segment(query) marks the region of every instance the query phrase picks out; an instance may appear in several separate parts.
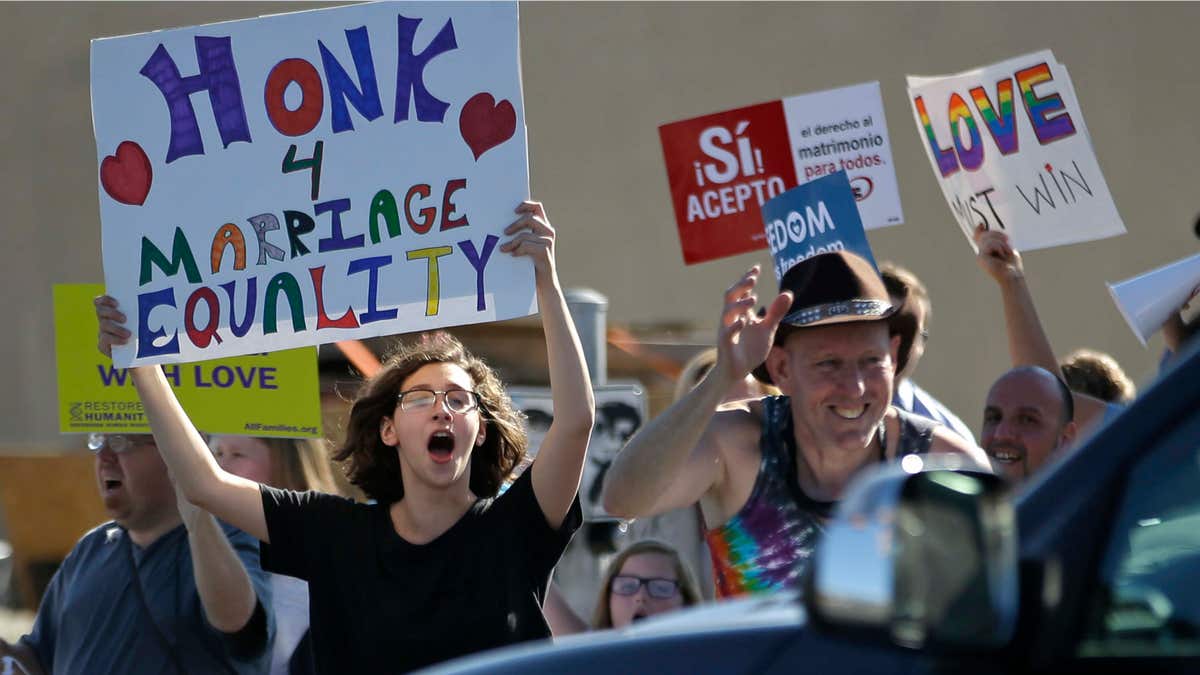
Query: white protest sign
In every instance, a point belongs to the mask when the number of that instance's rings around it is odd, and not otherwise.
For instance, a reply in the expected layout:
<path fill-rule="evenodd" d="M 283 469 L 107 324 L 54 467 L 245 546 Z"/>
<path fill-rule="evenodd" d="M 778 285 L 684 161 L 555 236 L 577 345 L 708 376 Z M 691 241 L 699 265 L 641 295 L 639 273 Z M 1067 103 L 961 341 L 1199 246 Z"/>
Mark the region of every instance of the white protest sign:
<path fill-rule="evenodd" d="M 775 100 L 661 125 L 659 130 L 684 261 L 693 264 L 763 248 L 766 244 L 760 211 L 764 203 L 790 189 L 839 171 L 846 171 L 865 227 L 871 229 L 903 222 L 878 82 L 847 87 Z"/>
<path fill-rule="evenodd" d="M 973 229 L 978 225 L 1004 230 L 1016 248 L 1026 250 L 1093 240 L 1126 232 L 1101 172 L 1067 69 L 1047 50 L 959 74 L 936 77 L 908 77 L 908 91 L 917 128 L 952 213 L 973 247 Z"/>
<path fill-rule="evenodd" d="M 404 3 L 357 5 L 92 41 L 92 106 L 100 175 L 100 205 L 106 290 L 118 300 L 135 337 L 113 355 L 116 366 L 184 362 L 523 316 L 536 311 L 531 263 L 497 251 L 503 228 L 515 220 L 514 208 L 528 196 L 528 167 L 518 48 L 518 16 L 516 3 Z"/>
<path fill-rule="evenodd" d="M 864 229 L 871 229 L 903 223 L 903 216 L 879 83 L 871 82 L 837 89 L 794 96 L 782 100 L 799 185 L 844 170 L 850 182 Z"/>
<path fill-rule="evenodd" d="M 1158 331 L 1174 313 L 1178 312 L 1183 304 L 1200 293 L 1200 253 L 1120 282 L 1107 284 L 1110 294 L 1121 313 L 1137 337 L 1144 346 L 1151 335 Z"/>

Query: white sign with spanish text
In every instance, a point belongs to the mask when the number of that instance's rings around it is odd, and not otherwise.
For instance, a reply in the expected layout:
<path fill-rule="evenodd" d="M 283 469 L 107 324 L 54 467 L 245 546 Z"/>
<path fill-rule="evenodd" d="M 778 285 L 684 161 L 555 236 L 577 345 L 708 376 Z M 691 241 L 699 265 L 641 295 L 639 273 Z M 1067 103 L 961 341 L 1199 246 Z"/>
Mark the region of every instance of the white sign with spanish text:
<path fill-rule="evenodd" d="M 842 170 L 846 172 L 864 229 L 871 229 L 903 223 L 903 214 L 879 83 L 871 82 L 837 89 L 800 95 L 782 99 L 799 186 Z"/>

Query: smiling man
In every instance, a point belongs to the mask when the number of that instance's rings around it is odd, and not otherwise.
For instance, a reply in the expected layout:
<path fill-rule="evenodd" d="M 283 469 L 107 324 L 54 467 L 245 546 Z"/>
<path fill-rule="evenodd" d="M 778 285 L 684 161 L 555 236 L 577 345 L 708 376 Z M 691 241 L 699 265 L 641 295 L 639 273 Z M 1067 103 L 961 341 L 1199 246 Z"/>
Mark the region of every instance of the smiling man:
<path fill-rule="evenodd" d="M 223 528 L 211 515 L 179 499 L 151 435 L 111 436 L 92 434 L 88 446 L 95 454 L 96 484 L 111 520 L 84 535 L 58 569 L 43 597 L 31 633 L 12 646 L 0 639 L 0 657 L 11 656 L 27 673 L 236 673 L 267 672 L 273 628 L 268 582 L 259 565 L 258 542 L 232 527 Z"/>
<path fill-rule="evenodd" d="M 1014 481 L 1021 481 L 1045 464 L 1054 453 L 1072 442 L 1076 435 L 1073 395 L 1061 380 L 1044 369 L 1036 366 L 1019 366 L 1005 373 L 993 384 L 987 396 L 981 433 L 981 444 L 997 471 Z"/>
<path fill-rule="evenodd" d="M 793 587 L 804 571 L 817 535 L 848 482 L 864 467 L 920 452 L 960 452 L 987 466 L 984 452 L 939 424 L 892 407 L 894 364 L 899 338 L 890 337 L 886 318 L 894 309 L 886 288 L 869 261 L 845 251 L 814 256 L 791 268 L 780 283 L 781 291 L 761 318 L 754 313 L 758 267 L 752 269 L 727 291 L 718 336 L 718 361 L 699 385 L 635 435 L 615 460 L 605 481 L 604 506 L 609 513 L 625 518 L 644 517 L 699 502 L 705 520 L 718 598 Z M 727 391 L 750 372 L 778 387 L 784 394 L 722 406 Z"/>
<path fill-rule="evenodd" d="M 1062 372 L 1038 313 L 1027 281 L 1022 257 L 1003 231 L 985 230 L 980 226 L 973 232 L 977 248 L 977 261 L 983 271 L 996 282 L 999 289 L 1011 362 L 1014 368 L 1000 377 L 989 392 L 980 442 L 991 456 L 996 468 L 1013 480 L 1023 480 L 1040 468 L 1058 449 L 1095 431 L 1121 412 L 1122 406 L 1107 402 L 1078 391 L 1072 392 L 1062 378 Z"/>

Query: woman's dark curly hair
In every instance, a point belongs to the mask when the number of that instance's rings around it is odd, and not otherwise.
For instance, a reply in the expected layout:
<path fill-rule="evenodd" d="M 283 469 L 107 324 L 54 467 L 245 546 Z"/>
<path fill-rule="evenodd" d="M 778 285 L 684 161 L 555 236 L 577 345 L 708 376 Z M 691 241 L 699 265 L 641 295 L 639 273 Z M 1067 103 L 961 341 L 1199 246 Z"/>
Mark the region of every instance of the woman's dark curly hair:
<path fill-rule="evenodd" d="M 439 332 L 423 336 L 421 340 L 402 346 L 387 358 L 381 370 L 363 384 L 352 406 L 345 439 L 334 455 L 335 460 L 343 463 L 348 479 L 368 496 L 382 504 L 392 504 L 404 496 L 401 469 L 396 448 L 384 444 L 380 435 L 381 420 L 395 413 L 401 386 L 417 370 L 428 364 L 445 363 L 458 365 L 469 374 L 479 398 L 479 413 L 486 430 L 484 443 L 472 451 L 470 489 L 479 498 L 495 497 L 502 483 L 525 454 L 528 441 L 521 413 L 515 407 L 493 370 L 449 334 Z"/>

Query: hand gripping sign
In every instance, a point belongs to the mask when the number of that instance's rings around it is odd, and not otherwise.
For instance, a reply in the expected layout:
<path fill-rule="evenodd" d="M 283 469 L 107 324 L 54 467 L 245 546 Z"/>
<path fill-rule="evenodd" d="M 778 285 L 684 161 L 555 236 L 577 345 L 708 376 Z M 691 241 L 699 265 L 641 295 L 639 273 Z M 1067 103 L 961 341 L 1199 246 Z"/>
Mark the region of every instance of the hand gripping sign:
<path fill-rule="evenodd" d="M 105 285 L 129 317 L 133 340 L 113 353 L 116 366 L 193 361 L 527 315 L 536 310 L 531 263 L 496 253 L 496 246 L 518 203 L 528 196 L 527 153 L 519 66 L 517 6 L 512 2 L 404 3 L 357 5 L 92 41 L 92 105 L 98 157 Z"/>
<path fill-rule="evenodd" d="M 973 248 L 973 229 L 979 225 L 1006 231 L 1015 247 L 1026 250 L 1099 239 L 1126 232 L 1100 170 L 1071 80 L 1064 66 L 1047 50 L 955 75 L 936 77 L 908 77 L 908 90 L 917 129 L 954 217 Z"/>
<path fill-rule="evenodd" d="M 842 171 L 846 172 L 867 229 L 903 223 L 903 219 L 878 81 L 834 90 L 806 94 L 663 125 L 659 129 L 685 264 L 692 264 L 763 248 L 767 244 L 762 227 L 761 207 L 769 200 L 794 187 Z"/>

